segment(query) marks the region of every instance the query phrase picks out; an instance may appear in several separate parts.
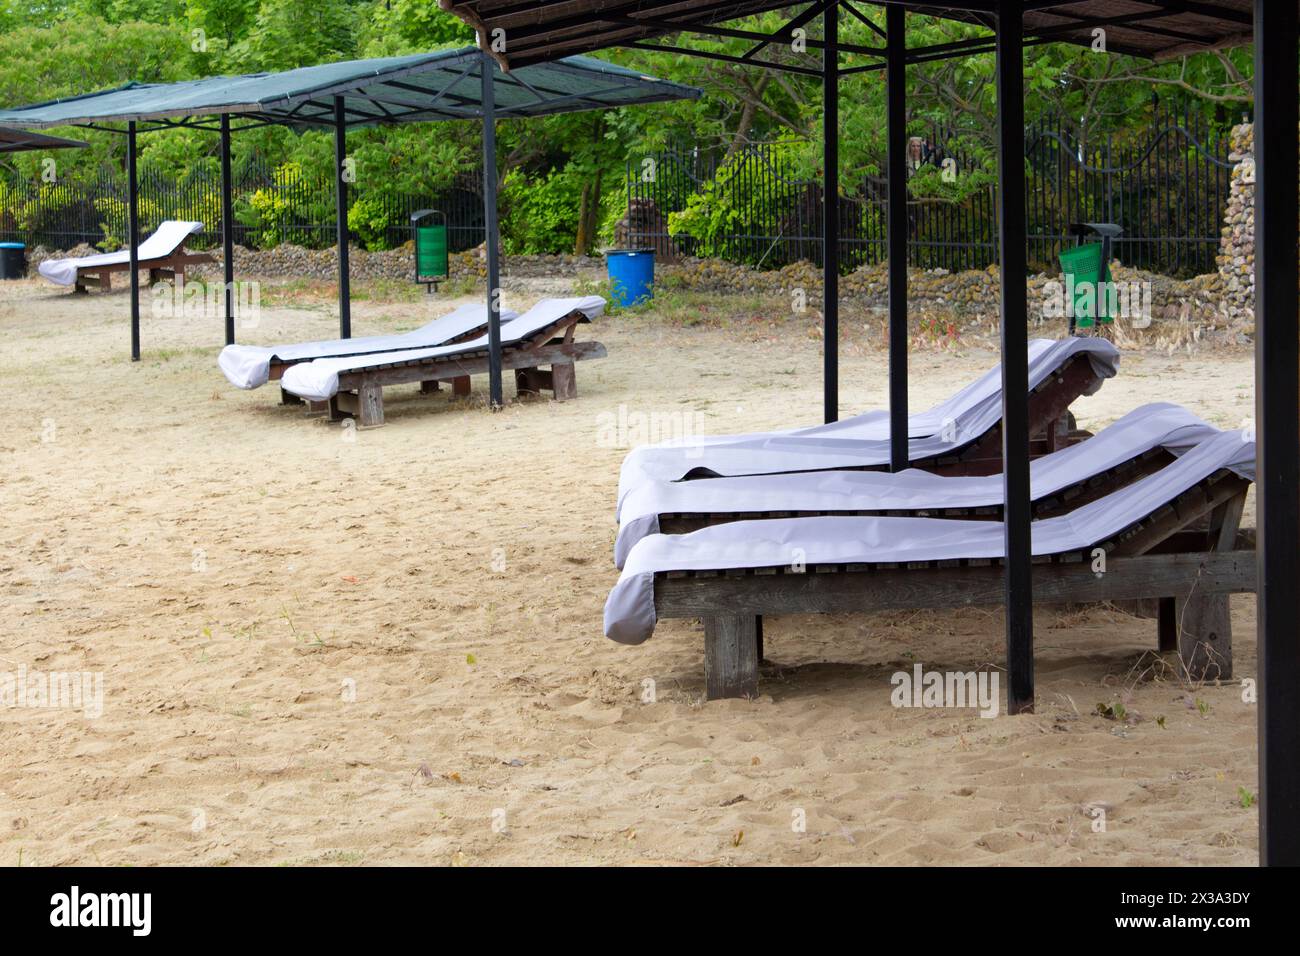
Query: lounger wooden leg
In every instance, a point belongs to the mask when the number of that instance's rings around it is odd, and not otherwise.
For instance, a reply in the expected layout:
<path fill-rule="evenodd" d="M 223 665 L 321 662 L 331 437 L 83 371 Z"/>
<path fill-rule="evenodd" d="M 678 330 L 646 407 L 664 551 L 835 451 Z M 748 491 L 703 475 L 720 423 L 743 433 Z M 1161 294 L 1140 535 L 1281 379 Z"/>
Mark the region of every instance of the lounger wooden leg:
<path fill-rule="evenodd" d="M 518 395 L 540 395 L 543 389 L 553 389 L 553 377 L 551 372 L 535 367 L 515 369 L 515 377 L 516 391 Z"/>
<path fill-rule="evenodd" d="M 756 627 L 756 652 L 758 661 L 761 663 L 765 661 L 765 652 L 763 622 L 763 617 L 760 615 L 755 617 Z"/>
<path fill-rule="evenodd" d="M 304 400 L 298 396 L 290 393 L 282 386 L 280 387 L 281 405 L 300 405 L 304 404 Z"/>
<path fill-rule="evenodd" d="M 1179 657 L 1190 680 L 1227 679 L 1232 678 L 1232 637 L 1229 599 L 1226 594 L 1203 595 L 1193 590 L 1191 596 L 1174 601 Z M 1245 501 L 1244 492 L 1217 506 L 1211 513 L 1208 534 L 1210 550 L 1219 551 L 1234 549 Z"/>
<path fill-rule="evenodd" d="M 440 392 L 440 382 L 437 380 L 425 380 L 420 383 L 420 394 L 430 394 Z"/>
<path fill-rule="evenodd" d="M 452 387 L 453 397 L 465 397 L 471 394 L 471 376 L 458 376 L 452 379 Z"/>
<path fill-rule="evenodd" d="M 757 695 L 758 674 L 757 619 L 753 616 L 728 615 L 705 619 L 705 671 L 707 699 L 734 698 L 751 698 Z"/>
<path fill-rule="evenodd" d="M 1175 601 L 1178 630 L 1178 647 L 1179 657 L 1188 679 L 1195 681 L 1232 678 L 1232 638 L 1228 595 L 1215 594 L 1179 598 Z"/>
<path fill-rule="evenodd" d="M 1069 438 L 1071 430 L 1067 416 L 1063 415 L 1048 424 L 1046 435 L 1046 442 L 1047 452 L 1051 453 L 1066 447 L 1070 444 Z"/>
<path fill-rule="evenodd" d="M 327 419 L 331 422 L 341 422 L 346 419 L 353 417 L 351 413 L 340 405 L 340 395 L 336 394 L 328 399 L 326 406 Z"/>
<path fill-rule="evenodd" d="M 1175 598 L 1158 598 L 1158 644 L 1160 652 L 1167 652 L 1176 650 L 1178 646 L 1178 632 Z"/>
<path fill-rule="evenodd" d="M 577 398 L 575 364 L 571 363 L 557 364 L 552 366 L 552 386 L 556 401 L 562 401 Z"/>
<path fill-rule="evenodd" d="M 363 427 L 376 427 L 384 425 L 384 415 L 382 395 L 382 386 L 374 382 L 362 384 L 358 391 L 359 417 L 359 424 Z"/>

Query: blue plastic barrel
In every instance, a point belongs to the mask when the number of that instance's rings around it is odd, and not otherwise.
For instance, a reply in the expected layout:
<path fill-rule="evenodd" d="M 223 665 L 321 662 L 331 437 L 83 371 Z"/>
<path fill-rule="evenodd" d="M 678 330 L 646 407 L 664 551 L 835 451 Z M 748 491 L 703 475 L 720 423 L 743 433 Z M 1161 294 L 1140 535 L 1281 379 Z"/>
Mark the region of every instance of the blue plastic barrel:
<path fill-rule="evenodd" d="M 613 250 L 606 253 L 608 276 L 611 287 L 611 298 L 617 307 L 639 304 L 652 298 L 654 273 L 654 249 L 636 249 L 632 250 Z"/>

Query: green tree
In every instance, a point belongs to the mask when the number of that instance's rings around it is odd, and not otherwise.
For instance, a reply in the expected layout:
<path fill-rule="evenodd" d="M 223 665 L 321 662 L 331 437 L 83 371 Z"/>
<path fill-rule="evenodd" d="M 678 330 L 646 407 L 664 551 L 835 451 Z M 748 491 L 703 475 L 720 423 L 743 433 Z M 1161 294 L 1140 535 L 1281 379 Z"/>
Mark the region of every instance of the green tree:
<path fill-rule="evenodd" d="M 309 4 L 298 0 L 261 0 L 255 17 L 245 36 L 229 47 L 230 62 L 244 71 L 277 71 L 350 58 L 356 55 L 360 6 L 348 0 L 313 0 Z"/>

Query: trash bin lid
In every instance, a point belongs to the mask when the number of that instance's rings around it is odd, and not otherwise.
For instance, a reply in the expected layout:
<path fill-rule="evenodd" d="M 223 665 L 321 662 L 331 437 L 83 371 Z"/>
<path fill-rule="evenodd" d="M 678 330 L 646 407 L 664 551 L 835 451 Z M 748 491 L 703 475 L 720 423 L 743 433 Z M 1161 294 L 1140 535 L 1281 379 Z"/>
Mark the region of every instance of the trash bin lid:
<path fill-rule="evenodd" d="M 25 244 L 20 242 L 0 242 L 0 249 L 25 249 Z"/>

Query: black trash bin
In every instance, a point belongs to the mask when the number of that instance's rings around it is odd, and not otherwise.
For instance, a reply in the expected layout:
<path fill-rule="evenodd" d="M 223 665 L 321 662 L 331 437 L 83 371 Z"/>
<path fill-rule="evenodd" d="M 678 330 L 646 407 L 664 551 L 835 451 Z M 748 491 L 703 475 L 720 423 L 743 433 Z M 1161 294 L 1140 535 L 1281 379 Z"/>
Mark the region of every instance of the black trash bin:
<path fill-rule="evenodd" d="M 0 280 L 23 279 L 27 274 L 27 262 L 24 243 L 14 242 L 0 242 Z"/>

